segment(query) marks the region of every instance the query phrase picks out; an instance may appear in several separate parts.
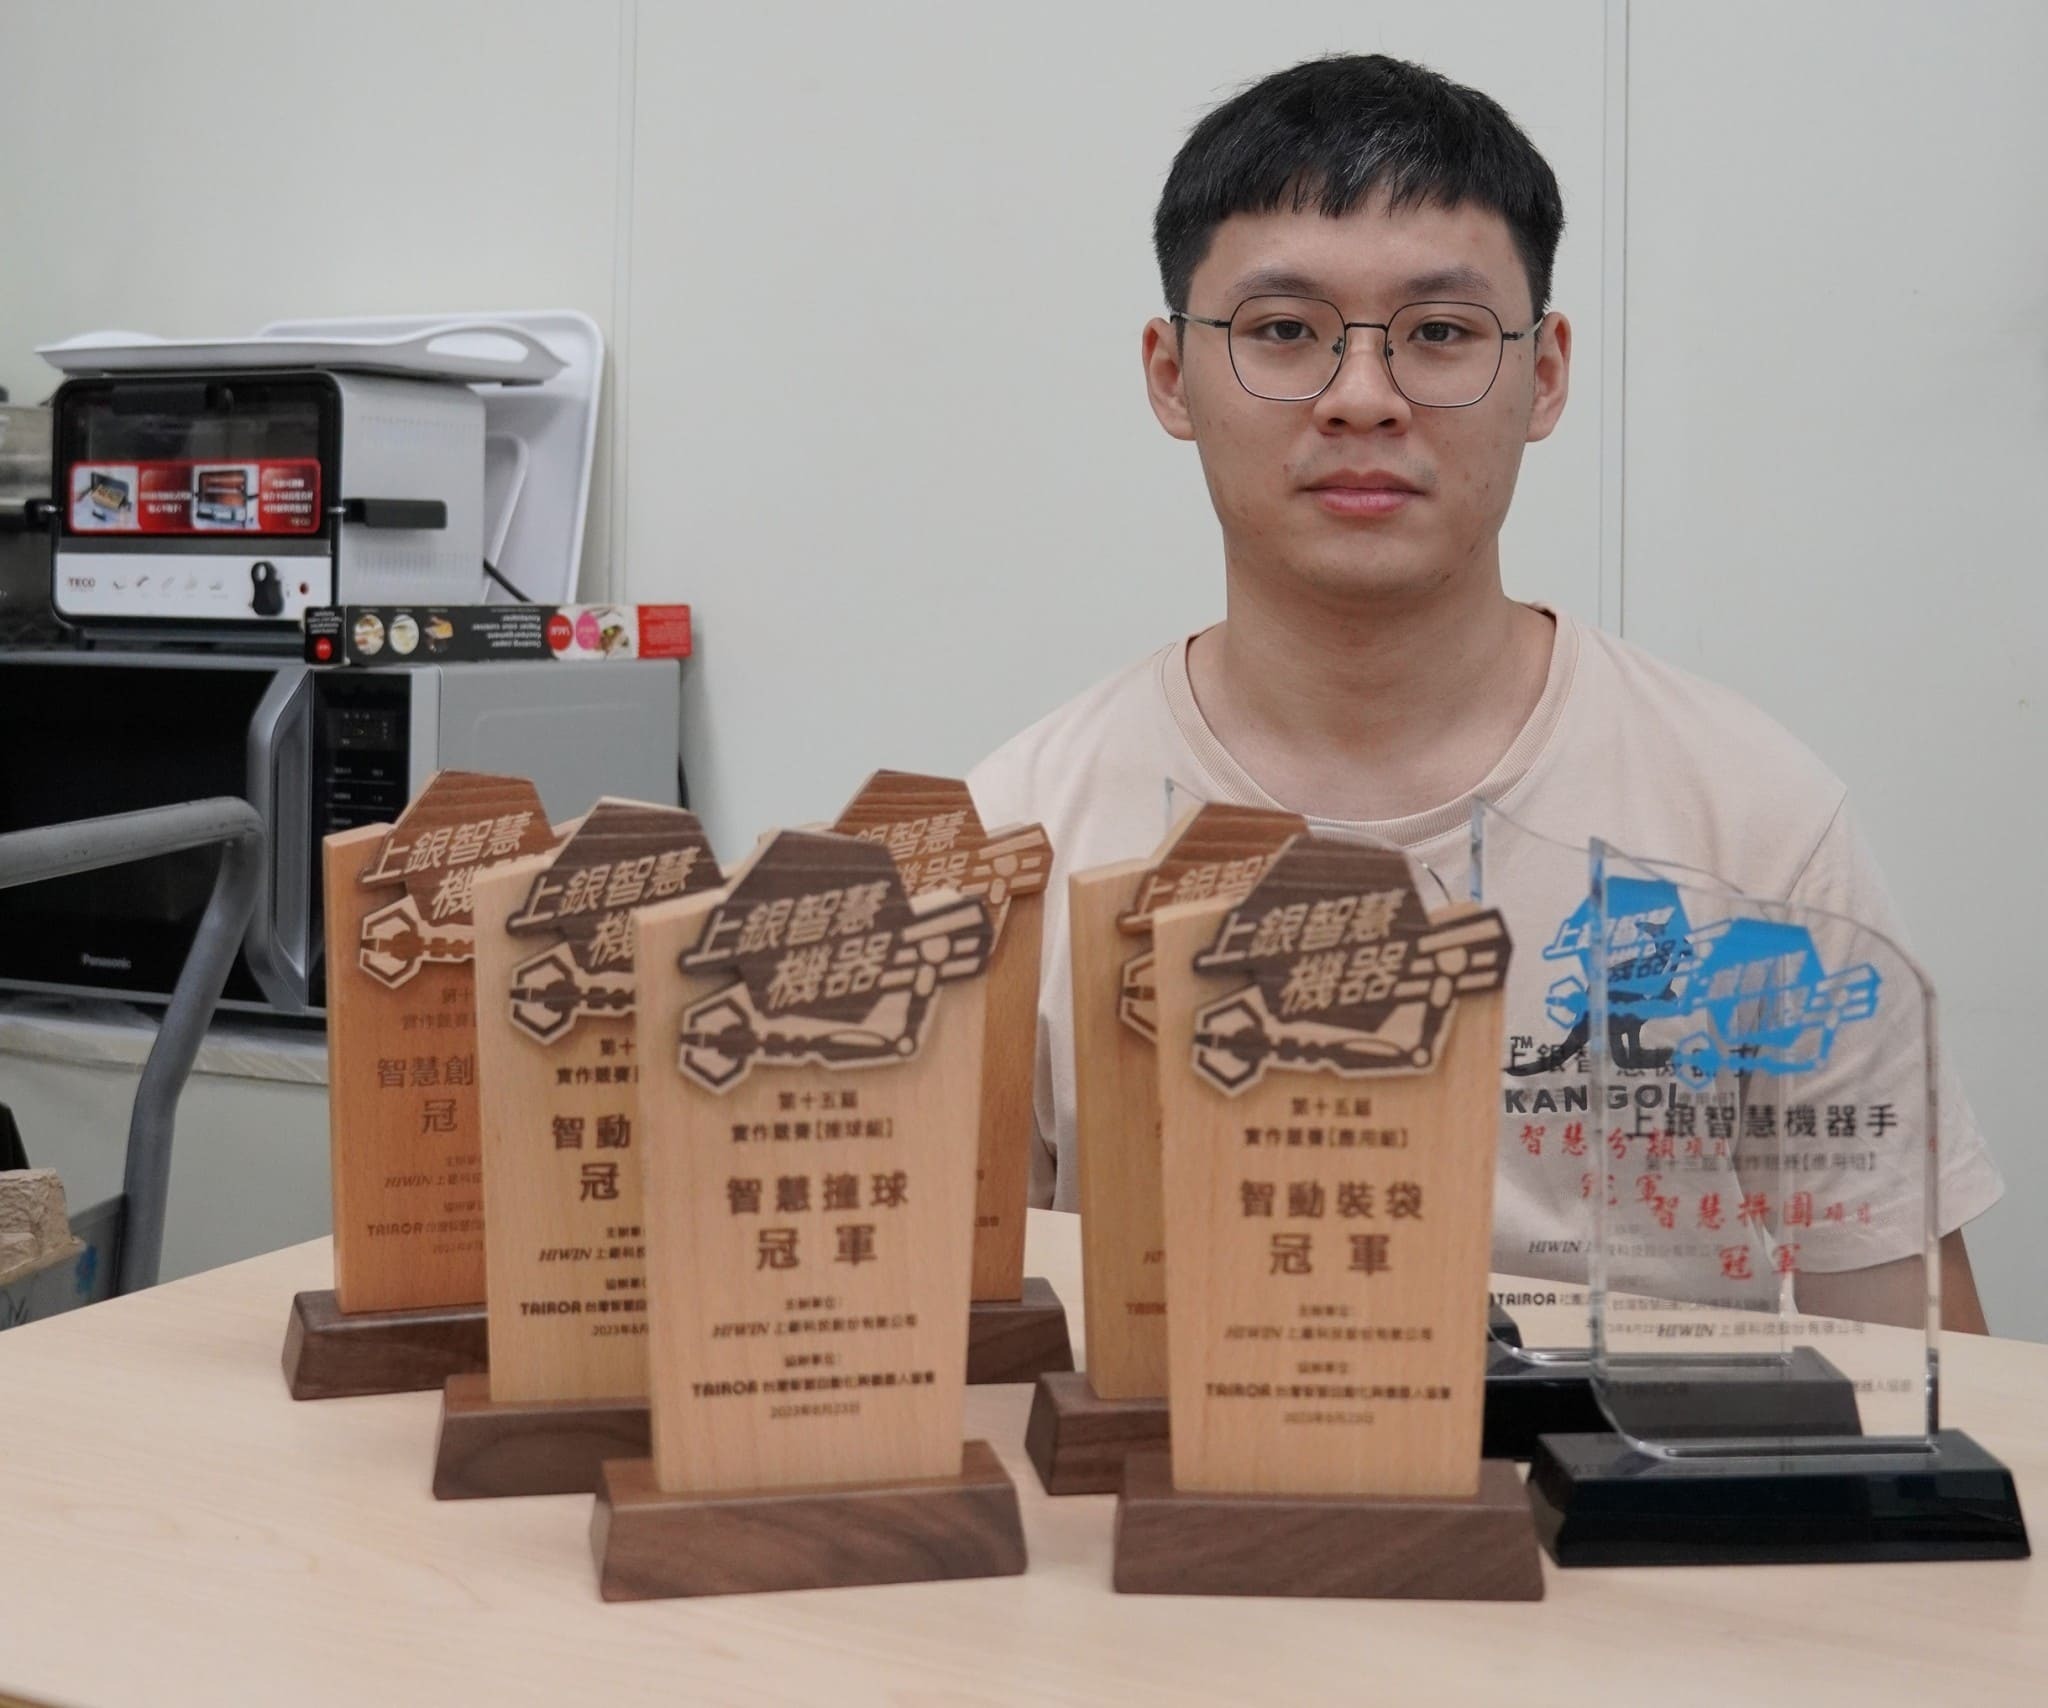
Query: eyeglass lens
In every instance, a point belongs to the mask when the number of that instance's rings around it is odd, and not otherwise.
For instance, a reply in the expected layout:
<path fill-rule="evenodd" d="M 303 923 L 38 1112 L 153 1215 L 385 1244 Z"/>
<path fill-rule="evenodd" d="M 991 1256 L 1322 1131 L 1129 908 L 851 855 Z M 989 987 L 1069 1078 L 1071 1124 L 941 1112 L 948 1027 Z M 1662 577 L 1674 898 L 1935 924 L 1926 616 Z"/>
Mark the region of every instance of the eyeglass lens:
<path fill-rule="evenodd" d="M 1499 319 L 1483 305 L 1452 302 L 1420 302 L 1398 309 L 1385 335 L 1392 381 L 1412 403 L 1432 407 L 1460 407 L 1479 401 L 1491 387 L 1501 361 L 1503 337 Z M 1287 296 L 1258 296 L 1242 302 L 1231 319 L 1228 335 L 1231 359 L 1240 382 L 1254 395 L 1278 402 L 1314 398 L 1329 386 L 1339 369 L 1347 337 L 1341 312 L 1327 301 Z M 1357 330 L 1367 356 L 1376 333 L 1369 328 Z"/>

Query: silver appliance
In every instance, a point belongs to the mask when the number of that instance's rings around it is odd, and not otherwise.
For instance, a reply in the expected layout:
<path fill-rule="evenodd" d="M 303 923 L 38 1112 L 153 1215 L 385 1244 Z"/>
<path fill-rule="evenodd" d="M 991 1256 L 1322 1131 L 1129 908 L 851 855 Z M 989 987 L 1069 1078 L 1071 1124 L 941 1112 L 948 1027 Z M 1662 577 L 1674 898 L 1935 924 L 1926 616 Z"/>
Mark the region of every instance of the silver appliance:
<path fill-rule="evenodd" d="M 51 413 L 45 408 L 7 404 L 5 392 L 0 392 L 0 646 L 54 641 L 60 632 L 50 602 L 51 542 L 43 512 L 51 487 Z"/>
<path fill-rule="evenodd" d="M 478 603 L 484 599 L 485 410 L 481 396 L 459 380 L 308 369 L 75 374 L 55 392 L 47 512 L 54 539 L 52 603 L 61 620 L 93 631 L 189 638 L 224 631 L 290 648 L 308 607 L 348 603 Z"/>
<path fill-rule="evenodd" d="M 208 797 L 239 795 L 257 808 L 269 842 L 255 913 L 223 992 L 223 1007 L 298 1016 L 322 1013 L 324 984 L 320 842 L 327 833 L 394 818 L 437 769 L 462 768 L 530 777 L 554 821 L 582 813 L 602 794 L 677 805 L 682 791 L 679 751 L 680 673 L 673 662 L 639 661 L 570 667 L 552 660 L 353 669 L 229 653 L 18 650 L 0 654 L 0 833 Z M 166 1001 L 212 890 L 215 856 L 203 849 L 0 892 L 0 988 Z"/>

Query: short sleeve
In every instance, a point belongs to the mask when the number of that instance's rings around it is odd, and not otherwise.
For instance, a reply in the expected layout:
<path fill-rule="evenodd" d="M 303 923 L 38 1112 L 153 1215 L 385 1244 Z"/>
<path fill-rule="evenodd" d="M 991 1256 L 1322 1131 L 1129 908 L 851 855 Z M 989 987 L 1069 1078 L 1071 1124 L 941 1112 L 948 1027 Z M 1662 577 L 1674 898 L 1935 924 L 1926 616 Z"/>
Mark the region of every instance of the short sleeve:
<path fill-rule="evenodd" d="M 1922 1249 L 1924 1180 L 1913 1155 L 1870 1143 L 1882 1135 L 1883 1111 L 1900 1100 L 1884 1087 L 1838 1088 L 1839 1101 L 1829 1099 L 1825 1074 L 1808 1094 L 1815 1104 L 1815 1142 L 1849 1162 L 1828 1178 L 1835 1197 L 1855 1200 L 1858 1212 L 1837 1223 L 1821 1217 L 1798 1231 L 1801 1268 L 1821 1272 L 1864 1268 L 1916 1254 Z M 1848 917 L 1912 953 L 1897 906 L 1845 798 L 1824 832 L 1787 899 L 1803 907 Z M 1940 1048 L 1937 1026 L 1938 1227 L 1946 1235 L 1983 1213 L 2002 1194 L 2002 1181 L 1948 1052 Z M 1864 1063 L 1885 1059 L 1886 1043 L 1881 1037 L 1861 1040 L 1857 1056 Z M 1917 1063 L 1921 1052 L 1901 1038 L 1897 1056 Z M 1925 1079 L 1917 1070 L 1904 1096 L 1916 1095 Z M 1860 1177 L 1854 1158 L 1870 1156 L 1871 1169 Z M 1886 1006 L 1880 995 L 1876 1024 L 1886 1024 Z M 1894 1012 L 1912 1016 L 1913 1005 L 1900 1005 Z"/>

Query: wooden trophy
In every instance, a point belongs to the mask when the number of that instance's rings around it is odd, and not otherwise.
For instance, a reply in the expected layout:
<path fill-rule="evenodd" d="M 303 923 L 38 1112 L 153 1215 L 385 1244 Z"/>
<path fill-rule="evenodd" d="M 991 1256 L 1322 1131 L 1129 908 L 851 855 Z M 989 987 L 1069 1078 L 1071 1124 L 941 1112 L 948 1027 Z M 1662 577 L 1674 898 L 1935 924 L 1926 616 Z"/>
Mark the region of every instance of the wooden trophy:
<path fill-rule="evenodd" d="M 532 783 L 509 777 L 446 770 L 437 774 L 394 824 L 363 827 L 324 838 L 323 867 L 335 1288 L 295 1296 L 283 1351 L 284 1376 L 295 1400 L 436 1388 L 452 1373 L 480 1369 L 485 1361 L 483 1209 L 480 1186 L 471 896 L 479 874 L 553 846 L 554 838 Z"/>
<path fill-rule="evenodd" d="M 1047 1280 L 1022 1273 L 1034 1128 L 1033 1102 L 1043 903 L 1054 852 L 1041 825 L 985 831 L 964 781 L 884 770 L 872 774 L 832 829 L 888 848 L 913 899 L 947 888 L 983 902 L 995 937 L 987 974 L 967 1374 L 969 1384 L 1029 1382 L 1046 1372 L 1072 1372 L 1073 1356 L 1064 1307 Z"/>
<path fill-rule="evenodd" d="M 1508 933 L 1500 914 L 1465 905 L 1430 914 L 1400 853 L 1305 836 L 1292 841 L 1245 899 L 1164 908 L 1154 916 L 1166 1222 L 1171 1447 L 1129 1454 L 1116 1526 L 1114 1586 L 1136 1593 L 1538 1599 L 1544 1590 L 1530 1509 L 1512 1461 L 1481 1459 L 1488 1274 Z"/>
<path fill-rule="evenodd" d="M 488 1284 L 489 1372 L 452 1375 L 446 1382 L 433 1485 L 442 1499 L 592 1492 L 602 1460 L 648 1451 L 645 1264 L 638 1136 L 634 910 L 645 903 L 716 889 L 723 879 L 697 818 L 685 810 L 608 798 L 600 800 L 557 851 L 486 874 L 476 885 L 476 964 Z"/>
<path fill-rule="evenodd" d="M 986 1441 L 961 1441 L 977 1153 L 959 1139 L 978 1128 L 986 972 L 995 930 L 981 902 L 950 892 L 912 899 L 886 847 L 837 835 L 786 831 L 763 843 L 727 890 L 641 913 L 640 1108 L 645 1176 L 653 1457 L 606 1463 L 591 1531 L 603 1597 L 614 1600 L 1017 1574 L 1026 1562 L 1015 1490 Z"/>
<path fill-rule="evenodd" d="M 1048 1494 L 1113 1493 L 1121 1487 L 1124 1453 L 1168 1441 L 1166 1300 L 1152 922 L 1156 907 L 1196 899 L 1242 899 L 1305 820 L 1284 812 L 1211 804 L 1182 816 L 1157 852 L 1145 858 L 1074 874 L 1069 881 L 1079 1194 L 1088 1343 L 1087 1371 L 1040 1377 L 1027 1425 L 1026 1448 Z"/>

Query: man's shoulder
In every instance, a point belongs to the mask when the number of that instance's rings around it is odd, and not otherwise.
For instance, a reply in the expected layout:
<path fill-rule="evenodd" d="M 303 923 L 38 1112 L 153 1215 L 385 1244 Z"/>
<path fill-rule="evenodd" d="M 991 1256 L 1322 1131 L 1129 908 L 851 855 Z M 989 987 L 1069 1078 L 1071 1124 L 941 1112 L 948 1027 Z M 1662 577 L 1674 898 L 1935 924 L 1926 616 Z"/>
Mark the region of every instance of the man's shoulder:
<path fill-rule="evenodd" d="M 1586 661 L 1581 667 L 1594 697 L 1613 697 L 1607 709 L 1622 713 L 1636 728 L 1706 757 L 1727 760 L 1741 770 L 1782 774 L 1797 784 L 1840 792 L 1841 781 L 1810 747 L 1743 693 L 1684 668 L 1636 644 L 1598 629 L 1581 629 Z"/>
<path fill-rule="evenodd" d="M 1099 819 L 1105 806 L 1125 805 L 1134 788 L 1144 796 L 1140 812 L 1151 831 L 1158 828 L 1164 779 L 1175 761 L 1176 735 L 1162 683 L 1179 643 L 1171 644 L 1123 667 L 1062 704 L 1008 740 L 972 769 L 967 780 L 983 822 L 991 826 L 1022 822 L 1044 822 L 1059 847 L 1061 831 L 1083 819 Z"/>
<path fill-rule="evenodd" d="M 1670 806 L 1703 813 L 1719 825 L 1718 843 L 1738 828 L 1779 841 L 1815 841 L 1841 808 L 1847 789 L 1839 776 L 1803 741 L 1747 696 L 1609 633 L 1582 628 L 1582 656 L 1574 692 L 1572 743 L 1621 764 L 1631 785 L 1668 794 Z"/>

